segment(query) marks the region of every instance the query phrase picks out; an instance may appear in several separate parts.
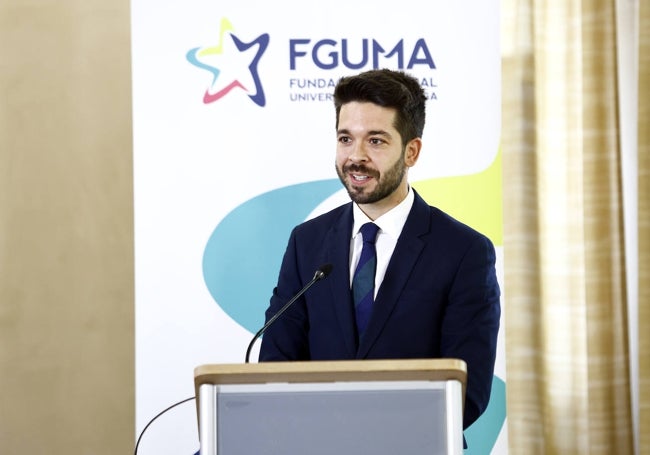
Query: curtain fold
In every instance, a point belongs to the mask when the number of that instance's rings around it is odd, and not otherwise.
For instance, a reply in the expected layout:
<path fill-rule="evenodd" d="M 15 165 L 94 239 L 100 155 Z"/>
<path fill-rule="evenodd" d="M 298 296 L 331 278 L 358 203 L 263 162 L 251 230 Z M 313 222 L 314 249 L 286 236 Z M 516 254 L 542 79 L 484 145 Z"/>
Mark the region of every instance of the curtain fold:
<path fill-rule="evenodd" d="M 585 299 L 587 328 L 586 339 L 588 410 L 587 416 L 589 453 L 632 453 L 633 449 L 627 308 L 622 190 L 622 157 L 619 140 L 620 134 L 618 114 L 616 23 L 616 2 L 611 0 L 582 2 L 582 66 L 581 75 L 584 98 L 582 105 L 583 170 L 585 269 Z"/>
<path fill-rule="evenodd" d="M 542 453 L 544 445 L 543 381 L 539 380 L 542 369 L 542 350 L 535 348 L 541 344 L 542 328 L 538 322 L 541 311 L 540 251 L 538 247 L 539 229 L 537 170 L 535 151 L 535 62 L 533 50 L 533 28 L 532 1 L 503 0 L 502 11 L 505 16 L 502 25 L 502 131 L 501 136 L 503 159 L 502 165 L 504 192 L 504 247 L 506 347 L 508 432 L 510 452 L 516 453 L 523 447 L 531 454 Z"/>
<path fill-rule="evenodd" d="M 503 29 L 503 90 L 504 216 L 506 356 L 508 395 L 509 449 L 514 453 L 633 454 L 627 322 L 621 165 L 621 154 L 619 142 L 615 0 L 580 1 L 576 0 L 510 0 L 501 5 L 509 10 Z"/>
<path fill-rule="evenodd" d="M 638 103 L 638 232 L 639 244 L 638 248 L 639 264 L 639 319 L 638 323 L 639 343 L 639 454 L 644 455 L 650 454 L 650 1 L 641 1 L 639 5 L 639 41 L 638 60 L 639 64 Z"/>

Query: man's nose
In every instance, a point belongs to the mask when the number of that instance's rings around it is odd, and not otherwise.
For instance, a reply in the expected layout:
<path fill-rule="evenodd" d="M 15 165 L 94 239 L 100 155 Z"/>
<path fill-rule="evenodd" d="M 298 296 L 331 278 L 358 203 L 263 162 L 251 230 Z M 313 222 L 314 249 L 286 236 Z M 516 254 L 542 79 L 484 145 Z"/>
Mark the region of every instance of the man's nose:
<path fill-rule="evenodd" d="M 363 144 L 358 144 L 353 147 L 353 148 L 349 156 L 349 159 L 354 162 L 360 162 L 367 161 L 368 159 L 368 155 L 366 149 Z"/>

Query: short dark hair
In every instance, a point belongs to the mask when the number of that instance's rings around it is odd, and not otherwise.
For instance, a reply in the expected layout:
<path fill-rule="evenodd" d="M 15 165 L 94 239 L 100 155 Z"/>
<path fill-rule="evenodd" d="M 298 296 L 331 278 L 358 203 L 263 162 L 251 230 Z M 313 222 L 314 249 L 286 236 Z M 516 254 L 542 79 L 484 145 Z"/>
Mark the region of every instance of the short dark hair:
<path fill-rule="evenodd" d="M 394 125 L 400 134 L 404 144 L 415 138 L 422 137 L 425 121 L 426 96 L 424 90 L 416 78 L 405 73 L 406 72 L 386 69 L 376 69 L 367 71 L 353 76 L 343 77 L 339 80 L 334 90 L 334 101 L 336 113 L 336 128 L 338 129 L 339 116 L 342 105 L 352 102 L 369 102 L 384 107 L 396 109 L 395 123 Z"/>

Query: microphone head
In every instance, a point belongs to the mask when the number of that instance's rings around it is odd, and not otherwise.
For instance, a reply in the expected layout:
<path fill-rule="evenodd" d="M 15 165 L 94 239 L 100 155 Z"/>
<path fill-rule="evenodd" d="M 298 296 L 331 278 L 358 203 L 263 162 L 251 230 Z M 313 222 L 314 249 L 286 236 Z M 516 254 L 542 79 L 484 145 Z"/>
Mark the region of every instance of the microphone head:
<path fill-rule="evenodd" d="M 319 280 L 327 277 L 331 272 L 333 267 L 332 264 L 328 263 L 320 266 L 317 270 L 313 278 Z"/>

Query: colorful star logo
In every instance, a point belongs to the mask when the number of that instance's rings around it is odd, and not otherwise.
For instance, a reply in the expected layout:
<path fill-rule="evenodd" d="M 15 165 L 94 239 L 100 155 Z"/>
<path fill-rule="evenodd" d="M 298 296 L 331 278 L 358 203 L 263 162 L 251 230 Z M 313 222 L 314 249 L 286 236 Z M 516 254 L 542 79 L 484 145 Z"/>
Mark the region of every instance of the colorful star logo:
<path fill-rule="evenodd" d="M 258 64 L 269 43 L 269 34 L 263 34 L 249 42 L 245 42 L 233 33 L 234 28 L 228 19 L 222 18 L 220 26 L 218 45 L 203 48 L 199 47 L 191 49 L 186 55 L 187 60 L 192 64 L 211 73 L 212 77 L 211 81 L 203 96 L 203 102 L 206 104 L 218 101 L 235 88 L 239 88 L 247 92 L 250 99 L 259 106 L 265 106 L 265 96 L 258 70 Z"/>

